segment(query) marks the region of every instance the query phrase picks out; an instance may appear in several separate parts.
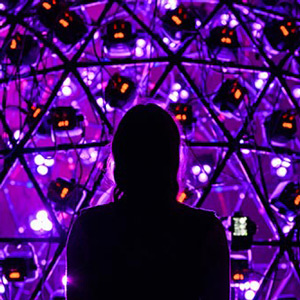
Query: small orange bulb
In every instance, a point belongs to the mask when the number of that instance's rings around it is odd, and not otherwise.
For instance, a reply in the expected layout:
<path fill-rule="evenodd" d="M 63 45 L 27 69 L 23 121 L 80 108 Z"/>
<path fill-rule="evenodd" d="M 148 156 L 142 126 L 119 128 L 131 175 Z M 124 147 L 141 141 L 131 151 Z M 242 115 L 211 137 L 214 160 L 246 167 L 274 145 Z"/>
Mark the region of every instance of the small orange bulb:
<path fill-rule="evenodd" d="M 287 30 L 285 26 L 281 25 L 280 28 L 280 29 L 282 32 L 284 36 L 288 36 L 289 35 L 289 31 Z"/>
<path fill-rule="evenodd" d="M 175 23 L 177 24 L 175 25 L 181 25 L 182 23 L 181 19 L 177 16 L 175 14 L 174 16 L 173 14 L 172 19 L 174 22 Z"/>
<path fill-rule="evenodd" d="M 294 203 L 297 207 L 298 206 L 300 205 L 300 195 L 299 195 L 295 198 Z"/>
<path fill-rule="evenodd" d="M 125 37 L 124 34 L 125 33 L 119 32 L 118 32 L 114 34 L 114 38 L 117 39 L 123 39 Z"/>
<path fill-rule="evenodd" d="M 235 99 L 239 100 L 242 95 L 242 93 L 240 89 L 237 89 L 234 94 Z"/>
<path fill-rule="evenodd" d="M 123 94 L 128 90 L 129 86 L 127 83 L 123 83 L 120 90 L 122 94 L 123 92 Z"/>
<path fill-rule="evenodd" d="M 14 50 L 15 49 L 17 48 L 17 41 L 14 39 L 11 41 L 10 48 Z"/>
<path fill-rule="evenodd" d="M 292 129 L 293 128 L 293 124 L 292 123 L 284 122 L 282 125 L 283 129 L 284 128 Z"/>
<path fill-rule="evenodd" d="M 42 5 L 46 10 L 50 10 L 52 8 L 51 4 L 47 3 L 48 2 L 44 2 Z"/>
<path fill-rule="evenodd" d="M 60 196 L 63 200 L 67 195 L 69 191 L 69 189 L 67 188 L 63 188 L 63 189 L 60 195 Z"/>
<path fill-rule="evenodd" d="M 59 22 L 64 28 L 66 28 L 70 25 L 69 22 L 64 19 L 60 19 Z"/>
<path fill-rule="evenodd" d="M 9 276 L 10 279 L 20 279 L 21 277 L 21 276 L 20 272 L 16 271 L 14 271 L 10 273 Z"/>

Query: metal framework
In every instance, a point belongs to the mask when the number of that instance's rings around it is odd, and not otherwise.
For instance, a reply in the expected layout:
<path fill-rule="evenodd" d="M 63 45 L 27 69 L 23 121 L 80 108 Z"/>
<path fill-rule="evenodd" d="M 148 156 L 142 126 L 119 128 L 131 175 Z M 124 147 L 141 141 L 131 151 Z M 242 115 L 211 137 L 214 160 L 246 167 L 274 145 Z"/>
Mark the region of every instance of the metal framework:
<path fill-rule="evenodd" d="M 243 150 L 248 150 L 256 156 L 274 154 L 292 157 L 295 162 L 300 160 L 300 152 L 297 148 L 268 146 L 241 142 L 255 116 L 258 108 L 268 92 L 269 85 L 275 81 L 280 85 L 296 110 L 300 113 L 299 101 L 295 98 L 287 81 L 300 79 L 299 73 L 286 69 L 285 65 L 291 58 L 300 45 L 300 42 L 283 56 L 278 63 L 271 59 L 264 48 L 253 35 L 245 21 L 246 17 L 242 13 L 242 9 L 247 9 L 257 16 L 269 15 L 273 18 L 285 17 L 282 13 L 260 5 L 238 1 L 223 0 L 219 1 L 202 23 L 198 31 L 188 38 L 178 50 L 174 51 L 164 43 L 161 36 L 146 24 L 145 20 L 136 12 L 136 6 L 140 5 L 120 0 L 107 0 L 103 5 L 101 13 L 84 40 L 76 50 L 71 50 L 75 53 L 72 58 L 61 50 L 56 44 L 46 39 L 44 35 L 28 21 L 27 11 L 35 2 L 30 0 L 18 13 L 4 11 L 0 11 L 0 16 L 4 18 L 9 25 L 9 29 L 2 44 L 2 49 L 7 44 L 18 26 L 22 26 L 29 33 L 33 35 L 47 48 L 60 59 L 61 63 L 57 65 L 35 70 L 31 68 L 27 72 L 0 78 L 0 82 L 3 88 L 11 82 L 22 79 L 29 79 L 35 76 L 55 73 L 60 75 L 45 103 L 43 110 L 34 123 L 18 142 L 14 137 L 14 133 L 6 120 L 4 111 L 0 109 L 0 117 L 4 132 L 8 134 L 11 147 L 0 149 L 0 154 L 3 158 L 3 167 L 0 173 L 0 181 L 2 188 L 18 162 L 20 163 L 49 214 L 59 236 L 53 237 L 32 237 L 28 238 L 21 235 L 14 237 L 8 236 L 0 238 L 0 243 L 16 243 L 29 242 L 52 243 L 56 244 L 57 248 L 51 260 L 47 265 L 37 283 L 30 297 L 31 300 L 38 299 L 41 295 L 42 288 L 54 269 L 62 255 L 66 245 L 68 231 L 63 228 L 51 206 L 33 171 L 26 160 L 25 155 L 55 151 L 66 151 L 74 149 L 74 143 L 63 143 L 58 145 L 33 147 L 30 143 L 45 115 L 55 102 L 58 93 L 67 77 L 71 74 L 78 82 L 95 112 L 100 118 L 103 126 L 107 130 L 109 138 L 99 142 L 91 141 L 76 145 L 76 149 L 102 148 L 108 144 L 113 132 L 114 127 L 104 111 L 97 103 L 96 98 L 77 69 L 93 67 L 103 68 L 116 65 L 120 68 L 130 66 L 148 64 L 164 64 L 165 68 L 156 81 L 151 91 L 147 96 L 151 98 L 155 97 L 168 76 L 176 68 L 210 117 L 224 136 L 225 141 L 209 141 L 185 140 L 186 145 L 194 149 L 215 148 L 226 149 L 223 155 L 208 182 L 202 189 L 200 199 L 195 203 L 195 207 L 202 207 L 215 186 L 219 181 L 220 176 L 232 157 L 236 159 L 245 177 L 245 182 L 250 185 L 255 193 L 255 200 L 262 208 L 273 231 L 273 240 L 255 240 L 252 246 L 261 247 L 272 247 L 276 248 L 273 258 L 260 280 L 260 287 L 255 296 L 255 300 L 266 299 L 266 289 L 282 257 L 286 257 L 292 265 L 292 270 L 300 283 L 300 271 L 299 262 L 295 256 L 295 249 L 300 247 L 299 242 L 295 240 L 295 233 L 299 228 L 299 222 L 297 218 L 288 234 L 283 233 L 282 226 L 274 210 L 270 207 L 268 191 L 264 187 L 262 180 L 258 180 L 251 169 L 251 165 L 243 154 Z M 190 74 L 187 65 L 192 68 L 205 67 L 216 67 L 234 72 L 266 72 L 270 75 L 265 85 L 259 92 L 241 128 L 233 134 L 225 125 L 211 105 L 209 98 L 205 96 Z M 102 59 L 90 62 L 85 62 L 80 59 L 101 25 L 105 21 L 110 10 L 115 5 L 119 6 L 158 46 L 165 55 L 161 56 L 145 58 L 126 58 L 117 60 Z M 191 58 L 186 55 L 186 51 L 199 36 L 199 31 L 205 27 L 224 10 L 234 16 L 265 63 L 259 66 L 207 58 Z M 96 193 L 105 174 L 107 158 L 105 157 L 102 170 L 94 179 L 81 208 L 88 206 Z M 299 23 L 300 19 L 297 15 L 294 20 Z M 74 9 L 79 7 L 75 2 Z"/>

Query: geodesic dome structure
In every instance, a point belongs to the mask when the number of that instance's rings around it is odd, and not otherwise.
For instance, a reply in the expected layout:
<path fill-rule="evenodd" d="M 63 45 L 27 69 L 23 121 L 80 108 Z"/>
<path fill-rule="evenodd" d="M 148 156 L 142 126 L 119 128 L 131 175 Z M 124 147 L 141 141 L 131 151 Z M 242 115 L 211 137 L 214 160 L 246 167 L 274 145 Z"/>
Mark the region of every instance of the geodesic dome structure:
<path fill-rule="evenodd" d="M 68 231 L 75 216 L 83 207 L 108 203 L 114 186 L 109 145 L 118 122 L 129 108 L 137 104 L 155 103 L 170 112 L 182 127 L 182 152 L 185 158 L 180 180 L 181 192 L 177 200 L 188 205 L 215 210 L 223 221 L 231 241 L 230 217 L 237 211 L 251 218 L 257 227 L 250 249 L 232 250 L 232 260 L 242 260 L 247 263 L 241 269 L 244 281 L 232 277 L 232 298 L 242 299 L 300 299 L 299 236 L 298 206 L 300 202 L 299 177 L 300 142 L 299 138 L 300 60 L 300 5 L 298 1 L 255 0 L 217 1 L 136 0 L 86 1 L 81 0 L 59 1 L 8 1 L 0 0 L 1 69 L 0 74 L 2 104 L 0 110 L 0 216 L 0 259 L 9 256 L 6 246 L 16 246 L 31 242 L 36 256 L 37 275 L 23 281 L 0 279 L 0 299 L 51 299 L 65 288 L 65 249 Z M 292 192 L 283 188 L 293 183 Z"/>

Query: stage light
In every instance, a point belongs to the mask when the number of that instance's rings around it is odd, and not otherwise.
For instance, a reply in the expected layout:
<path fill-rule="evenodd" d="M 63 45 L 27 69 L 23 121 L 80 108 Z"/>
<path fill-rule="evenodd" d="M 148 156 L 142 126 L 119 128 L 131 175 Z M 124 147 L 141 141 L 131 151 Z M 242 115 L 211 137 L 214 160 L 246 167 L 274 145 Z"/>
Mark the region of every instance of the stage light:
<path fill-rule="evenodd" d="M 45 158 L 41 155 L 39 154 L 35 156 L 34 161 L 36 165 L 43 165 L 45 161 Z"/>
<path fill-rule="evenodd" d="M 64 1 L 58 0 L 41 0 L 37 7 L 37 14 L 41 23 L 46 27 L 49 28 L 53 28 L 53 27 L 57 20 L 60 12 L 65 10 L 66 9 L 66 5 Z"/>
<path fill-rule="evenodd" d="M 268 141 L 273 145 L 281 145 L 286 143 L 295 138 L 296 132 L 297 134 L 296 112 L 292 110 L 284 111 L 279 110 L 274 112 L 267 117 L 264 123 L 265 128 Z"/>
<path fill-rule="evenodd" d="M 69 213 L 73 213 L 79 203 L 83 198 L 84 194 L 85 194 L 80 186 L 76 184 L 74 180 L 69 181 L 62 178 L 58 178 L 54 181 L 51 181 L 50 186 L 49 184 L 47 196 L 50 201 L 52 201 L 56 210 L 65 212 Z"/>
<path fill-rule="evenodd" d="M 58 39 L 64 43 L 65 44 L 69 45 L 69 44 L 73 45 L 80 41 L 84 36 L 87 32 L 87 28 L 84 23 L 83 19 L 73 11 L 66 11 L 60 14 L 59 14 L 57 23 L 55 24 L 54 31 Z"/>
<path fill-rule="evenodd" d="M 13 245 L 7 245 L 4 250 L 5 257 L 0 263 L 2 270 L 3 275 L 4 273 L 5 279 L 9 282 L 24 282 L 31 281 L 36 279 L 38 274 L 37 273 L 38 267 L 36 262 L 36 258 L 33 247 L 29 243 L 25 243 L 17 246 Z"/>
<path fill-rule="evenodd" d="M 195 165 L 192 167 L 192 171 L 193 175 L 197 176 L 198 175 L 199 175 L 201 171 L 201 167 L 199 165 Z"/>
<path fill-rule="evenodd" d="M 194 15 L 182 5 L 179 5 L 176 9 L 168 10 L 162 18 L 162 25 L 163 29 L 168 37 L 173 42 L 178 43 L 178 41 L 182 41 L 195 32 L 196 23 Z"/>
<path fill-rule="evenodd" d="M 6 54 L 7 56 L 10 60 L 12 64 L 17 65 L 31 65 L 35 63 L 38 59 L 40 54 L 40 48 L 37 41 L 30 35 L 22 35 L 18 33 L 11 38 L 11 39 L 6 49 Z"/>
<path fill-rule="evenodd" d="M 245 298 L 246 300 L 250 300 L 254 299 L 255 295 L 255 292 L 252 290 L 247 290 L 245 293 Z"/>
<path fill-rule="evenodd" d="M 292 218 L 299 214 L 300 210 L 300 184 L 298 183 L 286 181 L 278 184 L 271 197 L 271 204 L 273 208 L 274 209 L 280 214 L 285 217 L 289 218 L 291 217 Z"/>
<path fill-rule="evenodd" d="M 133 54 L 133 49 L 135 45 L 136 41 L 136 34 L 133 34 L 132 30 L 132 26 L 130 22 L 123 20 L 115 20 L 107 24 L 106 31 L 106 35 L 103 37 L 105 50 L 111 58 L 119 58 L 128 57 Z"/>
<path fill-rule="evenodd" d="M 272 48 L 278 51 L 284 51 L 293 48 L 296 44 L 300 36 L 299 27 L 294 20 L 286 19 L 284 20 L 274 20 L 271 22 L 267 23 L 264 29 L 264 33 L 268 41 Z"/>
<path fill-rule="evenodd" d="M 224 113 L 232 113 L 239 108 L 240 105 L 243 100 L 247 101 L 247 96 L 248 92 L 247 89 L 242 86 L 237 79 L 228 79 L 224 82 L 223 82 L 215 97 L 213 99 L 213 103 L 218 109 Z"/>
<path fill-rule="evenodd" d="M 79 115 L 78 110 L 77 110 L 71 106 L 57 106 L 59 107 L 52 108 L 50 111 L 50 118 L 48 122 L 52 125 L 53 130 L 55 131 L 58 136 L 74 136 L 82 134 L 83 130 L 81 127 L 82 127 L 82 122 L 84 121 L 84 117 L 80 114 Z"/>
<path fill-rule="evenodd" d="M 249 275 L 250 272 L 249 267 L 249 263 L 247 258 L 241 255 L 231 255 L 231 281 L 234 283 L 243 283 L 247 282 Z"/>
<path fill-rule="evenodd" d="M 292 92 L 294 97 L 298 99 L 300 98 L 300 87 L 295 87 Z"/>
<path fill-rule="evenodd" d="M 244 216 L 237 212 L 231 217 L 231 225 L 230 230 L 232 234 L 232 238 L 231 249 L 234 251 L 246 250 L 250 249 L 253 241 L 253 237 L 256 232 L 256 227 L 255 223 L 248 217 Z"/>
<path fill-rule="evenodd" d="M 120 74 L 116 73 L 115 73 L 109 81 L 107 86 L 105 89 L 105 100 L 111 107 L 122 108 L 130 101 L 136 96 L 136 88 L 134 83 L 129 77 L 121 76 Z"/>
<path fill-rule="evenodd" d="M 48 214 L 46 211 L 42 210 L 37 213 L 35 218 L 31 220 L 30 225 L 31 229 L 36 232 L 41 233 L 49 232 L 53 229 L 53 225 L 51 221 L 48 218 Z"/>
<path fill-rule="evenodd" d="M 213 29 L 212 28 L 210 35 L 206 41 L 208 46 L 212 49 L 214 50 L 218 50 L 221 48 L 226 48 L 234 50 L 240 47 L 236 30 L 235 28 L 231 28 L 227 26 L 219 26 Z"/>
<path fill-rule="evenodd" d="M 170 106 L 170 110 L 174 116 L 177 121 L 179 121 L 179 123 L 187 129 L 191 129 L 192 125 L 194 122 L 194 120 L 192 108 L 190 105 L 179 103 L 170 103 L 169 108 Z"/>
<path fill-rule="evenodd" d="M 177 201 L 180 203 L 184 203 L 188 205 L 193 205 L 199 200 L 201 196 L 200 192 L 193 187 L 188 185 L 182 192 L 177 195 Z"/>
<path fill-rule="evenodd" d="M 47 166 L 41 165 L 37 167 L 37 171 L 39 174 L 44 176 L 45 175 L 48 173 L 48 169 Z"/>
<path fill-rule="evenodd" d="M 55 34 L 59 40 L 68 45 L 70 44 L 74 45 L 82 39 L 87 32 L 87 28 L 84 23 L 83 19 L 73 11 L 68 10 L 65 2 L 56 0 L 42 0 L 37 7 L 37 13 L 39 17 L 40 22 L 46 27 L 50 29 L 54 30 Z"/>

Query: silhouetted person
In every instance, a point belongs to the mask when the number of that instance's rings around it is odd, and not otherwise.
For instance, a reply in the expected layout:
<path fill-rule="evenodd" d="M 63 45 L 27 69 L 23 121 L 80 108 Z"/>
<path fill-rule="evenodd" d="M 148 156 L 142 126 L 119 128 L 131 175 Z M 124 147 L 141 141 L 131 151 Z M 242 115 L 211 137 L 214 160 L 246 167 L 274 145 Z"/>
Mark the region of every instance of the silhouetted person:
<path fill-rule="evenodd" d="M 229 300 L 229 257 L 225 233 L 221 223 L 212 212 L 191 208 L 175 201 L 178 190 L 177 175 L 179 164 L 179 154 L 180 136 L 176 124 L 167 112 L 155 105 L 151 104 L 145 106 L 139 105 L 129 110 L 120 123 L 112 143 L 112 150 L 115 162 L 114 176 L 117 185 L 113 203 L 84 210 L 75 223 L 69 238 L 67 253 L 68 273 L 67 300 L 131 299 L 176 299 Z"/>

